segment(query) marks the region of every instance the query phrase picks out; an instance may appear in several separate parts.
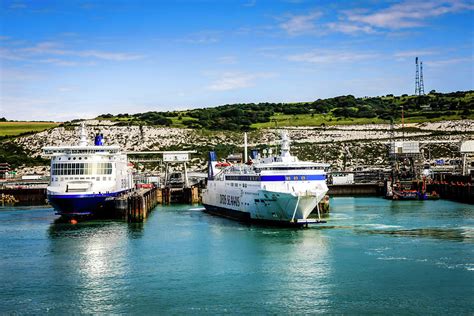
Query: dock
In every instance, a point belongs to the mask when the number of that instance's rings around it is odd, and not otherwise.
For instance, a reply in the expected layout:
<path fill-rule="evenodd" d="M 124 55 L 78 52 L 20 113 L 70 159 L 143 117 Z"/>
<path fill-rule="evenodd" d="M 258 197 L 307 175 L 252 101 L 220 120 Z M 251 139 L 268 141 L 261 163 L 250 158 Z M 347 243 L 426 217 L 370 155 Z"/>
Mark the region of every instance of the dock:
<path fill-rule="evenodd" d="M 379 196 L 383 195 L 383 183 L 353 183 L 351 184 L 329 184 L 328 187 L 329 188 L 328 195 L 331 196 Z"/>
<path fill-rule="evenodd" d="M 192 187 L 179 189 L 163 188 L 151 187 L 153 188 L 140 188 L 118 197 L 114 198 L 109 201 L 113 210 L 112 214 L 115 214 L 116 217 L 120 217 L 125 219 L 129 222 L 143 222 L 147 218 L 149 214 L 157 205 L 162 204 L 180 203 L 189 204 L 199 203 L 199 188 L 193 185 Z"/>
<path fill-rule="evenodd" d="M 25 205 L 47 205 L 46 188 L 36 187 L 32 187 L 17 186 L 11 187 L 0 188 L 0 196 L 4 197 L 0 200 L 7 204 L 10 202 L 14 204 Z"/>

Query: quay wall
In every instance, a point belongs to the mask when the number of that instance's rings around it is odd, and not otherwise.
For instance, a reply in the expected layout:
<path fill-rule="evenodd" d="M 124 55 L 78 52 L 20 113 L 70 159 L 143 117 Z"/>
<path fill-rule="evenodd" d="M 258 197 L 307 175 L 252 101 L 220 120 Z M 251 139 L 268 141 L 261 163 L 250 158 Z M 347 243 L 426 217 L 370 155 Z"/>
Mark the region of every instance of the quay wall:
<path fill-rule="evenodd" d="M 328 185 L 329 190 L 328 193 L 329 196 L 379 196 L 383 195 L 383 184 L 382 186 L 377 183 L 362 183 L 358 184 L 350 184 L 332 185 Z"/>
<path fill-rule="evenodd" d="M 9 196 L 13 196 L 18 203 L 18 204 L 41 205 L 47 205 L 46 188 L 0 188 L 0 196 L 2 195 Z"/>
<path fill-rule="evenodd" d="M 441 198 L 465 203 L 474 204 L 474 189 L 472 184 L 468 183 L 468 184 L 463 183 L 457 184 L 439 183 L 427 184 L 427 192 L 431 192 L 435 191 L 439 194 Z"/>

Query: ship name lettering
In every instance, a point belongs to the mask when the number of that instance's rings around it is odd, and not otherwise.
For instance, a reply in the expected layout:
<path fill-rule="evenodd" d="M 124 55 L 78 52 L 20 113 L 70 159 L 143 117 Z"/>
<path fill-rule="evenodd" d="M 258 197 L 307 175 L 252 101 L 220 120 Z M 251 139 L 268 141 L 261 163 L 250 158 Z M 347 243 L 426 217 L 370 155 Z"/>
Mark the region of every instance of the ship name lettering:
<path fill-rule="evenodd" d="M 236 196 L 228 195 L 224 194 L 220 194 L 219 196 L 220 200 L 220 204 L 226 205 L 239 207 L 240 205 L 240 197 Z"/>

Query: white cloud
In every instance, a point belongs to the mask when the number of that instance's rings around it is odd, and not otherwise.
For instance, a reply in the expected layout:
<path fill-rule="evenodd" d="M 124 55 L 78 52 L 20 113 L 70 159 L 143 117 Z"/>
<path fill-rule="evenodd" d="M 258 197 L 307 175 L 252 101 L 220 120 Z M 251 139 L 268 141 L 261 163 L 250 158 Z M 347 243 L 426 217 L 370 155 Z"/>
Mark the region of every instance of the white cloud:
<path fill-rule="evenodd" d="M 68 66 L 89 65 L 94 64 L 94 60 L 121 61 L 130 61 L 144 58 L 144 55 L 130 53 L 93 50 L 79 50 L 65 49 L 63 44 L 55 42 L 41 42 L 32 46 L 19 48 L 13 47 L 0 49 L 0 58 L 10 60 L 45 63 L 53 64 L 61 66 Z M 80 59 L 70 60 L 75 57 Z"/>
<path fill-rule="evenodd" d="M 220 32 L 216 31 L 201 31 L 203 32 L 199 32 L 190 34 L 183 38 L 178 40 L 178 42 L 181 42 L 191 44 L 211 44 L 216 43 L 220 41 Z"/>
<path fill-rule="evenodd" d="M 145 57 L 144 55 L 125 53 L 120 53 L 110 52 L 91 50 L 86 51 L 72 52 L 71 51 L 71 55 L 74 55 L 82 57 L 94 57 L 98 59 L 108 60 L 113 61 L 127 61 L 141 59 Z"/>
<path fill-rule="evenodd" d="M 307 53 L 291 55 L 286 58 L 291 61 L 311 63 L 318 64 L 328 64 L 346 62 L 351 62 L 371 59 L 376 58 L 380 55 L 379 54 L 371 53 L 366 53 L 343 51 L 331 51 L 315 50 Z"/>
<path fill-rule="evenodd" d="M 66 60 L 55 58 L 49 58 L 45 59 L 39 59 L 37 60 L 39 63 L 50 64 L 58 66 L 67 66 L 67 67 L 83 65 L 83 63 L 78 63 L 80 62 Z"/>
<path fill-rule="evenodd" d="M 386 8 L 373 10 L 362 9 L 344 10 L 339 12 L 340 14 L 337 20 L 326 22 L 321 21 L 322 12 L 318 11 L 314 11 L 308 14 L 286 16 L 284 22 L 279 24 L 280 28 L 284 30 L 290 35 L 316 34 L 323 35 L 330 33 L 342 33 L 351 35 L 360 34 L 375 34 L 384 29 L 395 30 L 406 28 L 419 27 L 425 25 L 427 19 L 451 13 L 461 12 L 474 9 L 474 4 L 463 0 L 437 0 L 415 1 L 407 0 L 392 5 Z"/>
<path fill-rule="evenodd" d="M 255 0 L 250 0 L 242 5 L 245 7 L 253 7 L 255 6 L 257 1 Z"/>
<path fill-rule="evenodd" d="M 340 22 L 333 22 L 325 24 L 328 30 L 335 32 L 339 32 L 348 34 L 365 33 L 369 34 L 371 33 L 375 33 L 375 31 L 371 26 L 365 25 L 357 25 L 352 23 Z"/>
<path fill-rule="evenodd" d="M 315 23 L 318 18 L 321 17 L 322 13 L 318 11 L 313 12 L 305 15 L 293 15 L 289 17 L 286 21 L 280 24 L 280 27 L 284 30 L 290 35 L 297 35 L 314 32 L 316 31 L 316 25 Z"/>
<path fill-rule="evenodd" d="M 458 0 L 430 0 L 426 1 L 406 1 L 395 4 L 385 9 L 380 10 L 376 12 L 366 13 L 362 13 L 358 10 L 345 12 L 346 17 L 349 21 L 380 28 L 396 29 L 422 26 L 425 19 L 451 13 L 458 12 L 464 10 L 472 10 L 474 5 Z"/>
<path fill-rule="evenodd" d="M 235 56 L 223 56 L 218 58 L 218 62 L 222 64 L 236 64 L 237 62 L 237 57 Z"/>
<path fill-rule="evenodd" d="M 56 89 L 60 92 L 70 92 L 76 90 L 74 87 L 66 86 L 62 86 L 64 87 L 59 87 Z"/>
<path fill-rule="evenodd" d="M 275 76 L 277 74 L 271 73 L 257 73 L 251 74 L 247 73 L 227 72 L 222 74 L 220 78 L 209 85 L 207 89 L 214 91 L 224 91 L 240 89 L 247 88 L 255 86 L 255 82 L 259 79 L 265 79 L 270 78 Z"/>
<path fill-rule="evenodd" d="M 447 59 L 441 60 L 428 61 L 424 63 L 426 65 L 432 67 L 438 67 L 449 66 L 454 64 L 465 63 L 472 68 L 472 64 L 474 60 L 474 59 L 473 55 L 469 57 L 460 57 Z"/>
<path fill-rule="evenodd" d="M 401 59 L 412 57 L 425 56 L 429 55 L 433 55 L 438 54 L 438 52 L 431 50 L 414 50 L 412 51 L 404 51 L 396 52 L 394 55 L 394 57 L 399 58 L 403 58 Z"/>

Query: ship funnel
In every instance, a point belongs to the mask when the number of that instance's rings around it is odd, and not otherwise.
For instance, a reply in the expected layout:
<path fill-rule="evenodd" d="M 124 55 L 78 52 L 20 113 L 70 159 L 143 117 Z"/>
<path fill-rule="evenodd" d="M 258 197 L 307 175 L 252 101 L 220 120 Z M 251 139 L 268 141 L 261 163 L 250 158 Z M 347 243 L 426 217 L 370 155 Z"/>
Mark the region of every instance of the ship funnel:
<path fill-rule="evenodd" d="M 255 149 L 253 150 L 251 150 L 251 152 L 250 156 L 252 160 L 254 160 L 258 159 L 259 153 L 259 151 Z"/>
<path fill-rule="evenodd" d="M 208 162 L 208 179 L 211 180 L 213 179 L 215 174 L 217 162 L 217 157 L 215 152 L 214 151 L 210 151 L 209 153 Z"/>
<path fill-rule="evenodd" d="M 80 131 L 80 135 L 79 146 L 87 146 L 88 142 L 87 139 L 87 135 L 85 125 L 85 123 L 81 123 Z"/>
<path fill-rule="evenodd" d="M 94 141 L 94 145 L 97 146 L 103 146 L 104 144 L 104 138 L 102 133 L 100 134 L 96 134 Z"/>

